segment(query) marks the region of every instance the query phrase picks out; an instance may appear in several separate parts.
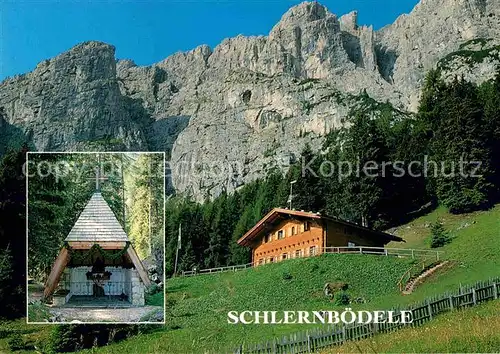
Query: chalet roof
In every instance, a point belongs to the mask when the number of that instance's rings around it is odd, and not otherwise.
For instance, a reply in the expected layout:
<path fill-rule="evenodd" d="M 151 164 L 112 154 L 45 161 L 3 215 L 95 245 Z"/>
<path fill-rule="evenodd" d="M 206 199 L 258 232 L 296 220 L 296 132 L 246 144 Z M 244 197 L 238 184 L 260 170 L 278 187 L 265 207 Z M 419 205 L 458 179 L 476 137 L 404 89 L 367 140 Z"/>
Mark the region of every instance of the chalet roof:
<path fill-rule="evenodd" d="M 65 241 L 128 241 L 128 237 L 111 209 L 100 193 L 94 193 L 66 238 Z"/>
<path fill-rule="evenodd" d="M 313 220 L 327 220 L 365 231 L 379 237 L 392 241 L 404 242 L 404 240 L 400 237 L 379 231 L 370 229 L 350 222 L 316 213 L 279 208 L 274 208 L 236 242 L 243 246 L 248 246 L 252 240 L 258 237 L 262 234 L 269 231 L 268 227 L 287 219 L 291 217 Z"/>

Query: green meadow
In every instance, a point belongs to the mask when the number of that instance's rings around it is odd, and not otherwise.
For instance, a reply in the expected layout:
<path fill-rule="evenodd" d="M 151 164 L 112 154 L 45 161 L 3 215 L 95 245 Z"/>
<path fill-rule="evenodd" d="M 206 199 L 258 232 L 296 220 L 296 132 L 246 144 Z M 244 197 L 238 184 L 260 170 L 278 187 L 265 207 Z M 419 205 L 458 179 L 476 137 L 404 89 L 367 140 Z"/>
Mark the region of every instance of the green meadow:
<path fill-rule="evenodd" d="M 346 293 L 351 299 L 362 298 L 365 303 L 348 305 L 354 309 L 388 309 L 421 301 L 428 297 L 456 289 L 460 286 L 500 275 L 498 264 L 500 260 L 500 204 L 488 211 L 457 215 L 453 215 L 440 208 L 392 231 L 408 241 L 404 244 L 392 244 L 388 247 L 430 248 L 430 223 L 440 220 L 452 237 L 452 242 L 439 249 L 444 252 L 444 258 L 452 260 L 452 265 L 430 277 L 411 294 L 404 296 L 400 294 L 397 283 L 402 274 L 415 263 L 410 259 L 371 255 L 324 255 L 307 259 L 295 259 L 247 270 L 183 278 L 175 278 L 167 280 L 167 324 L 157 331 L 133 337 L 107 346 L 84 351 L 88 353 L 150 353 L 154 352 L 177 353 L 202 352 L 215 353 L 230 352 L 241 343 L 257 343 L 270 339 L 321 325 L 235 325 L 227 323 L 227 312 L 249 310 L 342 310 L 347 306 L 338 304 L 323 296 L 324 283 L 346 282 L 348 286 Z M 461 337 L 467 328 L 457 327 L 456 336 L 450 321 L 473 317 L 478 329 L 481 322 L 488 321 L 498 306 L 498 301 L 470 310 L 438 316 L 436 320 L 422 327 L 376 337 L 359 344 L 362 352 L 370 351 L 371 340 L 375 340 L 381 351 L 449 351 L 462 345 L 462 341 L 474 343 L 473 335 Z M 0 352 L 8 351 L 9 340 L 19 335 L 27 342 L 37 343 L 48 339 L 52 326 L 26 326 L 21 320 L 1 325 Z M 429 341 L 426 334 L 429 330 L 443 326 L 442 336 L 449 335 L 455 345 L 428 347 Z M 392 338 L 403 338 L 410 331 L 414 347 L 394 343 Z M 485 343 L 468 347 L 478 351 L 489 348 L 488 336 L 481 337 L 479 329 L 477 338 L 484 338 Z M 335 351 L 357 351 L 353 343 L 350 347 L 331 349 Z"/>
<path fill-rule="evenodd" d="M 447 313 L 421 327 L 415 328 L 406 328 L 392 333 L 379 335 L 374 337 L 354 342 L 349 342 L 341 346 L 327 349 L 322 354 L 337 353 L 413 353 L 417 352 L 426 353 L 458 353 L 462 352 L 481 353 L 491 353 L 498 352 L 500 345 L 500 302 L 497 300 L 474 307 Z"/>

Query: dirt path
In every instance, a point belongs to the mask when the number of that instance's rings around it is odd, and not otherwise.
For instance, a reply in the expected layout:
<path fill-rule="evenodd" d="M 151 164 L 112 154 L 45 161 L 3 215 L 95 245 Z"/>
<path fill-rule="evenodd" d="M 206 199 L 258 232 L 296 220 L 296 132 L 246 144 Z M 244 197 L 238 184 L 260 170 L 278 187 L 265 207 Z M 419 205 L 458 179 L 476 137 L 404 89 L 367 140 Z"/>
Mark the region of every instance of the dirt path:
<path fill-rule="evenodd" d="M 163 308 L 159 306 L 145 306 L 143 307 L 117 308 L 116 309 L 104 308 L 78 308 L 74 307 L 54 308 L 49 309 L 56 322 L 139 322 L 145 316 L 152 313 L 156 314 L 153 319 L 145 320 L 151 322 L 162 322 Z"/>
<path fill-rule="evenodd" d="M 415 287 L 421 283 L 428 277 L 434 273 L 439 269 L 443 267 L 448 265 L 450 262 L 447 260 L 442 262 L 427 270 L 414 279 L 409 282 L 405 287 L 403 294 L 407 295 L 412 293 Z"/>

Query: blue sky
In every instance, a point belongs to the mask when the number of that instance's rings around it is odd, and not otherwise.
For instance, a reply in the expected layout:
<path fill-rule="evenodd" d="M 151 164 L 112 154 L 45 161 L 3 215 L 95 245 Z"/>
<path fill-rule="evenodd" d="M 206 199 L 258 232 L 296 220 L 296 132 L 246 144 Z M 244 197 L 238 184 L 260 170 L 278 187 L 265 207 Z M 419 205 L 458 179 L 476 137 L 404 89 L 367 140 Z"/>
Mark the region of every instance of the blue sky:
<path fill-rule="evenodd" d="M 113 44 L 116 48 L 116 58 L 126 58 L 134 60 L 138 65 L 148 65 L 160 61 L 175 52 L 189 50 L 201 44 L 207 44 L 213 48 L 225 38 L 239 35 L 266 35 L 287 9 L 302 1 L 252 0 L 155 0 L 118 1 L 114 0 L 61 0 L 57 1 L 45 0 L 4 0 L 0 6 L 0 79 L 33 70 L 37 63 L 67 50 L 78 43 L 89 40 L 97 40 Z M 393 22 L 400 14 L 409 12 L 419 0 L 325 0 L 320 2 L 338 16 L 356 9 L 359 13 L 359 24 L 373 24 L 376 29 Z"/>

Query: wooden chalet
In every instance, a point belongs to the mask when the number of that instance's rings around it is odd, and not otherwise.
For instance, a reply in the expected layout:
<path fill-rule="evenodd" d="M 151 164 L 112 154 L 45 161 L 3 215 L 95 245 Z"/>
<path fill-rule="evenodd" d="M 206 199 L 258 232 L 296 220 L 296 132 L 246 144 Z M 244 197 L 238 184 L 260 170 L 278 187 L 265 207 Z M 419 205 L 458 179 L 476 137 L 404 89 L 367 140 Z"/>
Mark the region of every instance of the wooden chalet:
<path fill-rule="evenodd" d="M 74 299 L 114 298 L 128 302 L 132 305 L 140 306 L 144 305 L 144 287 L 150 285 L 150 281 L 146 269 L 135 251 L 126 234 L 113 212 L 98 190 L 92 196 L 66 238 L 45 284 L 44 297 L 48 299 L 52 294 L 54 298 L 58 298 L 58 304 L 63 304 Z"/>
<path fill-rule="evenodd" d="M 274 208 L 253 227 L 238 240 L 238 244 L 252 249 L 252 262 L 254 266 L 275 262 L 291 258 L 307 257 L 320 254 L 330 247 L 356 247 L 360 246 L 375 247 L 383 247 L 391 241 L 405 242 L 402 238 L 386 233 L 374 230 L 349 222 L 315 213 L 279 208 Z"/>

